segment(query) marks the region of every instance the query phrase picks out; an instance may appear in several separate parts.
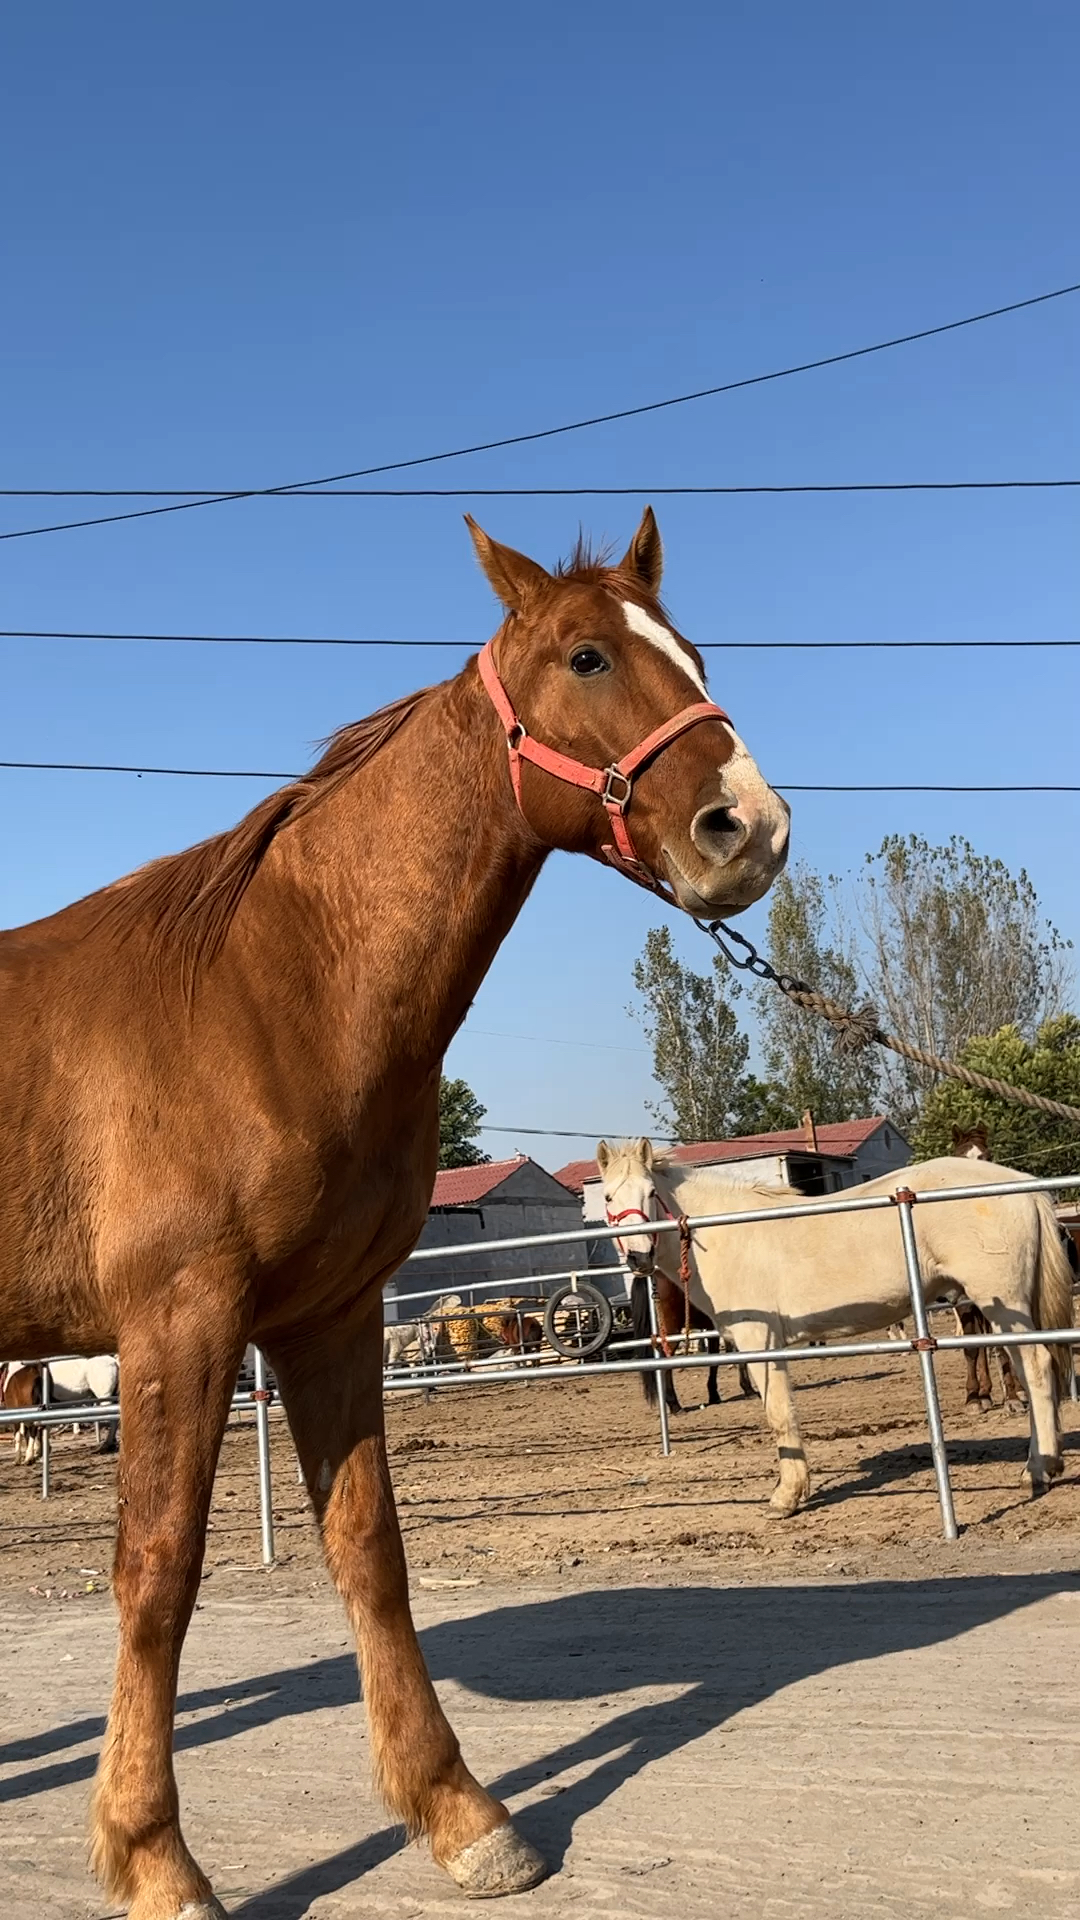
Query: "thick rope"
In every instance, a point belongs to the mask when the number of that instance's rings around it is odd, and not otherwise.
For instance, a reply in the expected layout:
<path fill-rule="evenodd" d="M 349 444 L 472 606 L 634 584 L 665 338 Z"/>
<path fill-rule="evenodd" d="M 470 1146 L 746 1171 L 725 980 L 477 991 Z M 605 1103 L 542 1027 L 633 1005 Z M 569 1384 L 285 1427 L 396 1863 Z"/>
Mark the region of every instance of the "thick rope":
<path fill-rule="evenodd" d="M 1067 1121 L 1080 1123 L 1080 1107 L 1061 1102 L 978 1072 L 881 1030 L 876 1009 L 869 1003 L 853 1013 L 801 981 L 777 972 L 743 936 L 721 922 L 705 923 L 699 920 L 696 924 L 713 938 L 733 966 L 770 981 L 794 1003 L 820 1015 L 834 1026 L 838 1051 L 855 1054 L 870 1044 L 878 1044 L 915 1063 L 927 1067 L 941 1075 L 1011 1103 L 1022 1105 Z M 726 942 L 734 941 L 748 957 L 739 959 Z"/>

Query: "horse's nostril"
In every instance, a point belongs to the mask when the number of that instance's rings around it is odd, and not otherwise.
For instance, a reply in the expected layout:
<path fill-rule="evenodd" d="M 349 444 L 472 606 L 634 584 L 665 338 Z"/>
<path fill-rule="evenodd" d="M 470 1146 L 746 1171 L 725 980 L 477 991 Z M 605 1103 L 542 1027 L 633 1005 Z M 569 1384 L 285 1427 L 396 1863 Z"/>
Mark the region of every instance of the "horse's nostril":
<path fill-rule="evenodd" d="M 745 834 L 745 827 L 729 806 L 714 805 L 702 809 L 696 816 L 691 827 L 691 838 L 698 851 L 707 856 L 726 858 L 730 856 L 733 842 L 742 839 Z"/>

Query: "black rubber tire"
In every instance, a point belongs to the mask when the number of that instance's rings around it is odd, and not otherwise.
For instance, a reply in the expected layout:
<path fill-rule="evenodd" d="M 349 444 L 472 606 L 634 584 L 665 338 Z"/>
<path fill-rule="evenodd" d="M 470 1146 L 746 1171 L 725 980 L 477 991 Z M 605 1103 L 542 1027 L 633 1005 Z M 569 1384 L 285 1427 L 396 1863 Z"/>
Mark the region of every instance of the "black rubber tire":
<path fill-rule="evenodd" d="M 544 1333 L 549 1344 L 562 1357 L 581 1360 L 591 1358 L 601 1351 L 611 1337 L 613 1325 L 613 1315 L 610 1303 L 598 1289 L 580 1281 L 565 1284 L 548 1300 L 544 1315 Z M 590 1324 L 577 1343 L 568 1341 L 555 1331 L 556 1316 L 562 1313 L 574 1301 L 580 1302 Z"/>

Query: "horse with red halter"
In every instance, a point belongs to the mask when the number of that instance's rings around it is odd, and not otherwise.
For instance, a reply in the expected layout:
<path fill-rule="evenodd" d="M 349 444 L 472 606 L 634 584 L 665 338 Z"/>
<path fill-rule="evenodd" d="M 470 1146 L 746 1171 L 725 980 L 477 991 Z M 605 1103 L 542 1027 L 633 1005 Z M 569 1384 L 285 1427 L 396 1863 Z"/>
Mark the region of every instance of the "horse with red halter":
<path fill-rule="evenodd" d="M 0 1325 L 15 1352 L 119 1352 L 122 1405 L 114 1590 L 119 1618 L 116 1683 L 93 1804 L 93 1864 L 134 1920 L 208 1920 L 222 1912 L 181 1834 L 171 1746 L 179 1657 L 198 1587 L 215 1465 L 245 1344 L 256 1341 L 276 1376 L 333 1576 L 356 1630 L 377 1780 L 390 1807 L 467 1893 L 497 1895 L 534 1884 L 544 1864 L 466 1767 L 426 1672 L 409 1609 L 405 1562 L 387 1462 L 381 1389 L 382 1287 L 413 1248 L 426 1219 L 438 1156 L 438 1087 L 443 1056 L 553 848 L 604 860 L 694 915 L 736 913 L 764 895 L 786 857 L 789 815 L 706 690 L 701 658 L 659 605 L 662 545 L 648 509 L 622 561 L 607 567 L 582 552 L 555 574 L 470 525 L 480 562 L 506 612 L 495 638 L 450 681 L 406 697 L 337 735 L 310 773 L 263 800 L 238 826 L 0 940 Z"/>

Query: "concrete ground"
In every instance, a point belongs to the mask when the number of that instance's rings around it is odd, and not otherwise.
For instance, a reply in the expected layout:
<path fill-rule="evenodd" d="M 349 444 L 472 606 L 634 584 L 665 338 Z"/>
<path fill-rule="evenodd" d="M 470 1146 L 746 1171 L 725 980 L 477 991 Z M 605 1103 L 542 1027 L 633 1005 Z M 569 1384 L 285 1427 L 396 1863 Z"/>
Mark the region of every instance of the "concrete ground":
<path fill-rule="evenodd" d="M 1070 1572 L 1017 1571 L 878 1581 L 592 1585 L 482 1581 L 417 1585 L 416 1611 L 430 1665 L 473 1770 L 507 1800 L 554 1867 L 550 1881 L 505 1909 L 528 1920 L 693 1919 L 842 1920 L 847 1916 L 1080 1916 L 1080 1736 L 1075 1715 L 1080 1658 L 1080 1579 Z M 257 1575 L 205 1595 L 190 1632 L 181 1683 L 177 1760 L 187 1835 L 234 1920 L 361 1920 L 361 1916 L 477 1916 L 491 1909 L 461 1899 L 424 1856 L 387 1825 L 369 1789 L 367 1744 L 351 1652 L 338 1608 L 326 1591 L 279 1596 Z M 85 1812 L 110 1678 L 115 1631 L 107 1594 L 68 1600 L 0 1599 L 3 1689 L 0 1717 L 0 1912 L 5 1920 L 102 1920 L 116 1910 L 95 1891 L 83 1865 Z"/>

